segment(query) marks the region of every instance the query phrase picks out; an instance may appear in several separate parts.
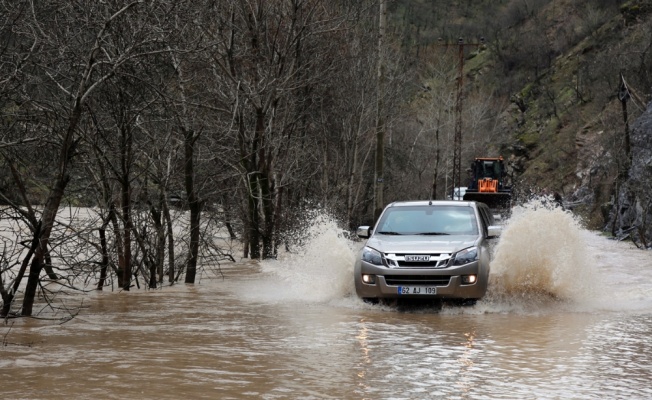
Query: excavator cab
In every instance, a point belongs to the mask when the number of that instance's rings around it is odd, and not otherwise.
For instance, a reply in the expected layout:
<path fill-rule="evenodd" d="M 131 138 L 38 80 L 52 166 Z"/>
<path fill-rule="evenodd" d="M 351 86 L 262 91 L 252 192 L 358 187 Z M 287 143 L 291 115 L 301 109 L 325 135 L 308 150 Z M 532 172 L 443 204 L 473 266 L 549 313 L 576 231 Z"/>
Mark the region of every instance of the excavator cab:
<path fill-rule="evenodd" d="M 491 209 L 501 213 L 508 211 L 511 206 L 512 194 L 512 189 L 507 183 L 507 174 L 505 169 L 503 156 L 495 158 L 475 158 L 471 166 L 470 172 L 471 176 L 469 185 L 463 198 L 465 200 L 482 202 L 488 205 Z"/>

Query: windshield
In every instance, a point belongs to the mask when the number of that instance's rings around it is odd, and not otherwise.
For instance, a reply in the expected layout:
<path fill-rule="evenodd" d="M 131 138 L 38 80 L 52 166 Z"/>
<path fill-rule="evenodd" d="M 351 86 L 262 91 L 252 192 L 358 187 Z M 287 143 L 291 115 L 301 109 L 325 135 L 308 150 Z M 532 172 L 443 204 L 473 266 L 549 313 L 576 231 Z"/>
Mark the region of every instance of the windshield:
<path fill-rule="evenodd" d="M 501 164 L 496 161 L 490 161 L 484 160 L 480 165 L 481 167 L 479 173 L 479 178 L 486 178 L 486 177 L 494 179 L 499 179 L 502 177 Z"/>
<path fill-rule="evenodd" d="M 477 225 L 474 212 L 471 207 L 448 206 L 423 206 L 401 206 L 388 208 L 382 215 L 377 227 L 376 232 L 380 234 L 398 235 L 478 235 Z"/>

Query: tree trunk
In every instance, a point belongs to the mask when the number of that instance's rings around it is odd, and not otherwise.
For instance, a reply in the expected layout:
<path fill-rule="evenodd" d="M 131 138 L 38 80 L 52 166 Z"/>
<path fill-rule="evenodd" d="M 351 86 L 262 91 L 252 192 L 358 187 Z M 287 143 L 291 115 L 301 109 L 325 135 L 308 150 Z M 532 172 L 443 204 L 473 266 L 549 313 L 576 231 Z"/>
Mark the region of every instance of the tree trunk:
<path fill-rule="evenodd" d="M 42 221 L 42 230 L 39 240 L 39 244 L 36 249 L 30 266 L 30 270 L 24 296 L 22 314 L 28 317 L 32 315 L 34 301 L 40 277 L 40 273 L 43 267 L 45 255 L 47 252 L 50 234 L 55 220 L 57 211 L 69 178 L 65 172 L 59 174 L 59 178 L 46 203 L 41 221 Z M 60 171 L 67 171 L 67 161 L 64 161 Z M 66 150 L 64 157 L 69 158 Z"/>
<path fill-rule="evenodd" d="M 259 230 L 260 226 L 259 205 L 259 197 L 258 174 L 251 173 L 248 177 L 249 185 L 248 203 L 249 207 L 249 219 L 248 223 L 249 231 L 249 254 L 251 259 L 260 259 L 260 237 Z"/>
<path fill-rule="evenodd" d="M 116 273 L 118 280 L 118 286 L 123 288 L 124 284 L 124 273 L 126 261 L 125 252 L 124 252 L 122 235 L 114 203 L 110 203 L 109 207 L 110 209 L 109 218 L 113 226 L 113 232 L 115 237 L 116 249 L 118 260 L 118 267 Z"/>
<path fill-rule="evenodd" d="M 162 273 L 164 260 L 165 240 L 165 232 L 162 217 L 162 212 L 160 211 L 152 204 L 150 207 L 150 211 L 156 233 L 155 250 L 155 254 L 150 265 L 149 288 L 153 289 L 157 287 L 157 282 L 162 282 Z M 159 204 L 162 204 L 163 197 L 162 193 L 159 197 Z M 159 279 L 156 279 L 158 275 Z"/>
<path fill-rule="evenodd" d="M 157 234 L 156 249 L 156 261 L 155 263 L 158 269 L 157 273 L 158 277 L 158 283 L 162 286 L 164 274 L 165 248 L 166 239 L 164 214 L 163 210 L 165 202 L 165 193 L 161 190 L 159 202 L 161 209 L 155 216 L 155 225 Z"/>
<path fill-rule="evenodd" d="M 262 176 L 261 183 L 261 193 L 263 208 L 263 212 L 265 217 L 264 222 L 264 233 L 262 238 L 263 246 L 263 259 L 274 258 L 274 228 L 275 222 L 273 192 L 273 184 L 271 184 L 271 178 L 269 172 L 265 166 Z"/>
<path fill-rule="evenodd" d="M 110 220 L 107 218 L 99 229 L 100 242 L 101 248 L 102 259 L 100 269 L 100 277 L 98 281 L 97 290 L 103 290 L 104 283 L 106 279 L 109 262 L 109 258 L 106 237 L 106 229 Z"/>
<path fill-rule="evenodd" d="M 437 119 L 437 126 L 435 132 L 435 148 L 436 146 L 435 155 L 435 162 L 433 174 L 433 178 L 430 199 L 433 200 L 437 199 L 438 193 L 437 195 L 438 190 L 437 185 L 439 171 L 440 157 L 439 134 L 440 130 L 439 129 L 439 119 Z"/>
<path fill-rule="evenodd" d="M 189 201 L 190 217 L 190 240 L 188 262 L 186 272 L 185 283 L 194 283 L 196 274 L 198 256 L 200 233 L 201 201 L 199 201 L 194 184 L 194 148 L 195 136 L 193 130 L 184 130 L 185 167 L 185 181 L 186 193 Z"/>
<path fill-rule="evenodd" d="M 26 270 L 29 263 L 38 245 L 41 232 L 41 223 L 39 222 L 35 227 L 33 239 L 27 254 L 23 260 L 21 266 L 12 286 L 8 292 L 5 292 L 2 282 L 0 282 L 0 287 L 3 303 L 3 307 L 0 312 L 0 316 L 4 317 L 8 315 L 11 309 L 11 304 L 12 304 Z"/>
<path fill-rule="evenodd" d="M 124 229 L 123 240 L 124 261 L 123 270 L 123 277 L 122 288 L 127 291 L 130 290 L 132 274 L 131 235 L 133 228 L 133 223 L 131 215 L 131 191 L 130 170 L 131 166 L 133 138 L 129 129 L 124 126 L 121 130 L 121 170 L 122 176 L 120 177 L 121 191 L 121 212 Z"/>
<path fill-rule="evenodd" d="M 163 213 L 165 221 L 167 231 L 168 243 L 168 278 L 169 283 L 172 284 L 175 280 L 175 259 L 174 244 L 173 227 L 169 209 L 166 198 L 163 203 Z"/>
<path fill-rule="evenodd" d="M 379 13 L 378 58 L 378 78 L 376 136 L 375 182 L 375 195 L 374 220 L 377 220 L 384 207 L 383 193 L 384 189 L 384 137 L 385 133 L 384 108 L 384 104 L 383 100 L 385 84 L 385 72 L 384 55 L 383 57 L 387 13 L 386 6 L 386 0 L 380 0 L 379 5 Z"/>
<path fill-rule="evenodd" d="M 274 235 L 273 258 L 276 258 L 278 255 L 278 248 L 280 244 L 281 216 L 282 215 L 284 191 L 282 186 L 278 188 L 278 192 L 275 203 L 275 210 Z"/>
<path fill-rule="evenodd" d="M 123 255 L 124 263 L 123 267 L 122 288 L 127 291 L 130 290 L 131 279 L 132 277 L 131 244 L 131 232 L 133 228 L 131 218 L 131 202 L 129 186 L 128 183 L 122 187 L 122 218 L 124 222 L 123 247 L 124 254 Z"/>
<path fill-rule="evenodd" d="M 52 261 L 49 250 L 45 255 L 44 271 L 48 277 L 49 278 L 53 280 L 58 280 L 59 276 L 54 272 Z"/>
<path fill-rule="evenodd" d="M 247 187 L 247 196 L 248 202 L 247 219 L 249 250 L 249 255 L 251 259 L 260 259 L 261 255 L 260 248 L 260 243 L 261 221 L 260 222 L 261 173 L 258 167 L 261 165 L 258 160 L 259 155 L 259 150 L 262 144 L 264 136 L 264 116 L 261 110 L 256 110 L 256 119 L 255 138 L 250 142 L 251 148 L 247 149 L 247 142 L 245 138 L 245 129 L 242 116 L 238 117 L 239 127 L 239 132 L 238 137 L 240 146 L 241 162 L 246 173 L 245 180 Z"/>
<path fill-rule="evenodd" d="M 22 313 L 26 316 L 31 316 L 33 311 L 33 306 L 40 277 L 40 273 L 44 263 L 44 258 L 48 250 L 49 239 L 59 206 L 63 197 L 65 189 L 69 181 L 68 170 L 69 164 L 74 155 L 76 144 L 74 137 L 74 133 L 81 118 L 82 106 L 81 99 L 81 95 L 78 95 L 70 117 L 67 130 L 64 138 L 59 156 L 59 170 L 54 184 L 46 201 L 41 220 L 41 228 L 39 240 L 39 244 L 34 253 L 34 257 L 31 263 L 30 270 L 24 296 Z"/>
<path fill-rule="evenodd" d="M 353 147 L 351 151 L 352 157 L 349 173 L 349 178 L 347 188 L 347 209 L 346 220 L 347 226 L 351 226 L 353 213 L 354 209 L 354 190 L 356 179 L 358 172 L 358 153 L 359 135 L 359 131 L 357 131 L 355 136 L 353 139 Z"/>

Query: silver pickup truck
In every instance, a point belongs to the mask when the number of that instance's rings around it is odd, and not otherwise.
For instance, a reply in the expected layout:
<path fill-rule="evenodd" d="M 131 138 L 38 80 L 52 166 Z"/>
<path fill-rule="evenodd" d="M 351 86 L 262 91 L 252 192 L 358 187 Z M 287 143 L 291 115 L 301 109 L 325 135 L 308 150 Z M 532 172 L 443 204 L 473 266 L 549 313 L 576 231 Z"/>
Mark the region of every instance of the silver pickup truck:
<path fill-rule="evenodd" d="M 368 239 L 354 267 L 356 294 L 366 300 L 405 298 L 425 298 L 475 300 L 483 297 L 487 290 L 490 258 L 488 241 L 500 235 L 501 227 L 495 224 L 493 215 L 485 204 L 472 201 L 410 201 L 390 203 L 383 211 L 374 227 L 362 226 L 357 229 L 357 236 Z"/>

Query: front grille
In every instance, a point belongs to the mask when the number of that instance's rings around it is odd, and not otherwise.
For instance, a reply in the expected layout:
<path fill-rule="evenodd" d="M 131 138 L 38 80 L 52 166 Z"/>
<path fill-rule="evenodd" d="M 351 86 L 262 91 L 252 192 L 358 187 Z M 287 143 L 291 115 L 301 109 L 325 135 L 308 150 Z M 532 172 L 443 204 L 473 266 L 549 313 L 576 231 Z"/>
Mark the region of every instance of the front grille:
<path fill-rule="evenodd" d="M 441 266 L 441 265 L 438 261 L 432 262 L 417 262 L 397 261 L 399 268 L 436 268 Z"/>
<path fill-rule="evenodd" d="M 397 254 L 387 253 L 385 256 L 387 266 L 391 268 L 396 268 L 429 269 L 446 267 L 450 260 L 451 254 L 449 253 L 443 253 L 425 254 L 430 257 L 429 261 L 406 261 L 406 258 L 415 253 Z"/>
<path fill-rule="evenodd" d="M 387 285 L 397 286 L 404 285 L 425 285 L 444 286 L 448 286 L 451 278 L 451 276 L 447 275 L 389 275 L 384 277 Z"/>

